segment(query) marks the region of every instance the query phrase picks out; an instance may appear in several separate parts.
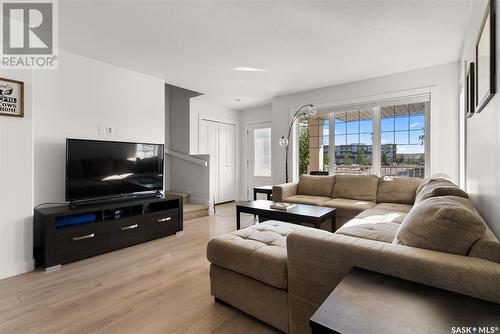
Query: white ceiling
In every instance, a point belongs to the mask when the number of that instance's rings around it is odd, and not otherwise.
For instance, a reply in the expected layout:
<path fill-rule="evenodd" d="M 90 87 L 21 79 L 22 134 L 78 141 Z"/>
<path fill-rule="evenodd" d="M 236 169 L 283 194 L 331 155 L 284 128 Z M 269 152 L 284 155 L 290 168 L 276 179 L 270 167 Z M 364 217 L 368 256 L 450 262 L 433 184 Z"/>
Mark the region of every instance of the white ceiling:
<path fill-rule="evenodd" d="M 168 83 L 204 93 L 209 100 L 228 107 L 241 109 L 270 102 L 272 97 L 285 94 L 429 66 L 458 60 L 468 19 L 471 0 L 417 0 L 269 1 L 82 1 L 64 0 L 59 2 L 60 44 L 63 49 L 141 72 L 164 79 Z M 233 67 L 255 67 L 268 72 L 236 72 Z"/>

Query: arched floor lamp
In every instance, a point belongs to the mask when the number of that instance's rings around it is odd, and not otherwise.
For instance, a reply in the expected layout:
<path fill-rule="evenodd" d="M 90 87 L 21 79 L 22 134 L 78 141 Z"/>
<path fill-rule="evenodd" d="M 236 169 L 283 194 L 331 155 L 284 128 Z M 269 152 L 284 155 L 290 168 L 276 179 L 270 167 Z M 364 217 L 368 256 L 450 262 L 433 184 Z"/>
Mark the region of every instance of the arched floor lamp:
<path fill-rule="evenodd" d="M 279 144 L 281 147 L 285 148 L 286 155 L 285 162 L 285 167 L 286 183 L 290 182 L 289 181 L 288 174 L 288 155 L 290 138 L 292 129 L 294 124 L 299 117 L 304 116 L 314 116 L 317 112 L 317 108 L 312 104 L 306 104 L 298 109 L 294 114 L 291 121 L 289 128 L 287 137 L 283 136 L 280 137 Z"/>

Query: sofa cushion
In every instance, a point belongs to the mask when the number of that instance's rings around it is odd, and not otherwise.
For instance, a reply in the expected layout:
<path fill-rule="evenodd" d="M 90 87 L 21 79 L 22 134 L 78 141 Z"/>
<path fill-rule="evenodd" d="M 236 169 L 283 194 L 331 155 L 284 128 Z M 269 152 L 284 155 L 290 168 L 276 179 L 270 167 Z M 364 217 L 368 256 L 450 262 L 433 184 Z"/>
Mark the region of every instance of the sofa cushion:
<path fill-rule="evenodd" d="M 301 175 L 298 182 L 297 191 L 297 195 L 305 195 L 314 196 L 331 197 L 334 186 L 335 180 L 335 176 L 321 176 Z"/>
<path fill-rule="evenodd" d="M 374 208 L 383 210 L 399 212 L 404 212 L 408 213 L 411 209 L 414 206 L 406 204 L 388 203 L 380 203 Z"/>
<path fill-rule="evenodd" d="M 441 175 L 437 175 L 424 180 L 416 190 L 415 204 L 429 198 L 435 197 L 448 196 L 454 196 L 459 197 L 468 198 L 468 194 L 461 189 L 452 182 L 451 179 Z"/>
<path fill-rule="evenodd" d="M 500 264 L 500 243 L 495 235 L 487 225 L 486 230 L 482 238 L 474 243 L 468 255 L 469 256 L 480 258 L 490 261 L 495 262 Z"/>
<path fill-rule="evenodd" d="M 287 261 L 286 238 L 288 234 L 300 229 L 309 229 L 308 227 L 275 221 L 267 221 L 262 223 L 216 237 L 209 241 L 207 248 L 207 257 L 210 262 L 216 265 L 242 274 L 281 289 L 287 289 Z"/>
<path fill-rule="evenodd" d="M 377 207 L 366 210 L 357 215 L 354 219 L 361 219 L 372 222 L 388 223 L 392 223 L 401 224 L 408 213 L 404 212 L 398 212 L 390 210 L 377 209 Z"/>
<path fill-rule="evenodd" d="M 392 243 L 399 227 L 399 224 L 387 222 L 381 222 L 373 221 L 362 219 L 355 218 L 348 222 L 334 233 L 348 236 L 384 242 L 388 243 Z"/>
<path fill-rule="evenodd" d="M 474 243 L 468 255 L 469 256 L 480 258 L 500 264 L 500 244 L 498 241 L 494 241 L 490 240 L 480 239 Z"/>
<path fill-rule="evenodd" d="M 473 205 L 470 200 L 459 197 L 447 196 L 430 198 L 417 203 L 407 215 L 404 220 L 399 229 L 393 242 L 399 244 L 449 253 L 463 255 L 467 255 L 473 244 L 483 236 L 486 230 L 484 221 L 475 211 Z"/>
<path fill-rule="evenodd" d="M 335 185 L 333 191 L 333 198 L 337 198 L 361 200 L 367 201 L 376 202 L 377 198 L 377 191 L 379 178 L 375 175 L 371 174 L 369 175 L 336 175 Z"/>
<path fill-rule="evenodd" d="M 324 206 L 336 208 L 336 216 L 344 218 L 353 218 L 360 213 L 365 210 L 375 207 L 376 203 L 368 201 L 352 199 L 338 198 L 334 198 L 321 205 Z"/>
<path fill-rule="evenodd" d="M 377 198 L 377 203 L 389 203 L 414 204 L 416 191 L 423 179 L 415 178 L 391 178 L 385 177 L 379 179 Z"/>
<path fill-rule="evenodd" d="M 316 196 L 300 195 L 293 195 L 295 196 L 290 196 L 282 200 L 284 202 L 303 204 L 318 206 L 321 206 L 332 198 L 328 197 Z"/>

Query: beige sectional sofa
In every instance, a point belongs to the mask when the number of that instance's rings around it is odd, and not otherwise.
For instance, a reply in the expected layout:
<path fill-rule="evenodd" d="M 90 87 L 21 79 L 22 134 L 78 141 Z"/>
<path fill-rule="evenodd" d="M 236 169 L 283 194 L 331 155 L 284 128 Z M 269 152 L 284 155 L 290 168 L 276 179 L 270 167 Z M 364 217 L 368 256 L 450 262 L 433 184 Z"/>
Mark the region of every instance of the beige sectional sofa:
<path fill-rule="evenodd" d="M 336 208 L 336 228 L 340 227 L 357 215 L 369 209 L 385 210 L 408 213 L 414 203 L 416 191 L 422 181 L 421 179 L 408 178 L 390 179 L 379 178 L 375 175 L 355 175 L 319 176 L 301 175 L 299 182 L 290 183 L 273 187 L 273 200 L 278 201 L 332 207 Z"/>
<path fill-rule="evenodd" d="M 353 266 L 375 271 L 494 302 L 500 303 L 500 244 L 474 208 L 472 202 L 465 193 L 444 177 L 434 177 L 424 181 L 412 179 L 382 179 L 372 175 L 362 176 L 337 175 L 336 177 L 302 177 L 299 182 L 275 186 L 272 192 L 275 200 L 337 207 L 337 233 L 276 221 L 269 221 L 214 238 L 207 246 L 207 256 L 210 262 L 211 293 L 217 298 L 285 332 L 294 333 L 309 333 L 309 318 Z"/>

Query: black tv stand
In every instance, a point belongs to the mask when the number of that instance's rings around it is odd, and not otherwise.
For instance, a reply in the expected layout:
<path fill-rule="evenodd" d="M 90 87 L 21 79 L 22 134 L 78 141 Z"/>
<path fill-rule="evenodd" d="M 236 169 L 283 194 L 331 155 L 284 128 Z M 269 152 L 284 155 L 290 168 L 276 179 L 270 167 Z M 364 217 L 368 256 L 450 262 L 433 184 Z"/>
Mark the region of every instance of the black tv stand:
<path fill-rule="evenodd" d="M 183 230 L 183 202 L 180 196 L 168 195 L 158 198 L 122 199 L 117 201 L 85 205 L 73 209 L 69 205 L 34 209 L 34 255 L 37 266 L 48 268 L 78 260 L 150 240 L 174 234 Z M 56 225 L 63 218 L 74 221 L 83 215 L 94 217 L 93 221 L 81 224 Z"/>
<path fill-rule="evenodd" d="M 154 193 L 150 193 L 129 195 L 124 196 L 99 198 L 83 200 L 79 200 L 71 201 L 69 205 L 71 209 L 76 209 L 80 207 L 89 206 L 112 203 L 123 202 L 138 200 L 143 199 L 147 199 L 162 198 L 163 196 L 159 191 Z"/>

